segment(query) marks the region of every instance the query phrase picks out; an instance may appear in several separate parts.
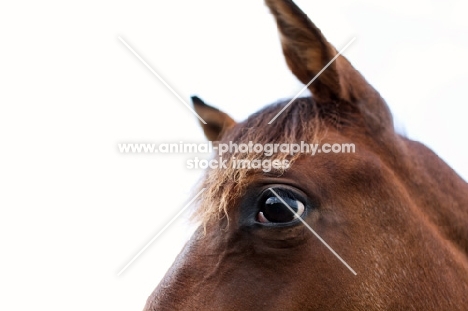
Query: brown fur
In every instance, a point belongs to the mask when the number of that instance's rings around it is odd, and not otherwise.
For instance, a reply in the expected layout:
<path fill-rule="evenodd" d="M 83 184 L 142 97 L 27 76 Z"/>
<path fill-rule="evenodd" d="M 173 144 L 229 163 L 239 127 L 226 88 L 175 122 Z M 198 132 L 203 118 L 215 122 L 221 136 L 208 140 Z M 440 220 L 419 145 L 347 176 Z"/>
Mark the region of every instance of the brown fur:
<path fill-rule="evenodd" d="M 293 164 L 289 169 L 265 173 L 259 170 L 208 170 L 200 186 L 206 189 L 200 200 L 196 216 L 203 224 L 188 243 L 170 270 L 148 300 L 145 310 L 464 310 L 468 307 L 468 185 L 436 155 L 423 145 L 401 136 L 394 131 L 391 115 L 384 101 L 343 56 L 310 86 L 314 97 L 298 99 L 284 111 L 272 125 L 267 124 L 288 102 L 281 102 L 266 108 L 237 124 L 225 114 L 201 102 L 196 110 L 210 117 L 209 139 L 221 137 L 221 142 L 254 143 L 355 143 L 355 154 L 275 155 L 276 158 L 289 158 Z M 292 1 L 265 0 L 277 21 L 287 62 L 291 69 L 302 82 L 307 83 L 337 52 Z M 304 195 L 312 207 L 304 220 L 357 271 L 357 277 L 352 274 L 301 224 L 278 226 L 265 226 L 252 220 L 255 203 L 260 193 L 272 184 L 292 188 Z M 254 159 L 258 154 L 241 154 L 245 158 Z M 241 155 L 223 154 L 226 159 Z"/>

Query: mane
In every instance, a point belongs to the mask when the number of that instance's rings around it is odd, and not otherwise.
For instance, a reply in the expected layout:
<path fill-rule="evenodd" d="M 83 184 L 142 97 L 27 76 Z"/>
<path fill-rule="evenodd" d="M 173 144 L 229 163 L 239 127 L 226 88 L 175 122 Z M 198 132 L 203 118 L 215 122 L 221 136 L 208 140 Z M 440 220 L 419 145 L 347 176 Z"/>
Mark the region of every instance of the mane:
<path fill-rule="evenodd" d="M 330 126 L 337 127 L 348 126 L 351 118 L 340 119 L 336 113 L 335 105 L 317 105 L 313 98 L 306 98 L 298 98 L 282 112 L 272 124 L 267 124 L 286 106 L 289 101 L 282 101 L 268 106 L 250 116 L 243 122 L 239 123 L 225 134 L 220 143 L 226 143 L 231 142 L 239 144 L 243 143 L 248 144 L 249 142 L 263 144 L 288 144 L 304 142 L 310 144 L 319 143 Z M 267 157 L 262 153 L 232 153 L 228 152 L 221 155 L 222 159 L 227 161 L 227 169 L 207 169 L 196 190 L 198 192 L 205 188 L 204 192 L 198 200 L 198 206 L 193 216 L 194 220 L 200 222 L 205 226 L 211 219 L 220 219 L 228 216 L 229 207 L 234 206 L 237 201 L 244 193 L 251 177 L 257 174 L 267 174 L 259 169 L 240 169 L 233 167 L 233 156 L 236 161 L 241 160 L 251 161 L 256 160 L 288 160 L 290 165 L 302 155 L 298 153 L 293 155 L 279 152 Z M 280 176 L 284 173 L 284 169 L 271 170 L 268 174 Z M 334 106 L 334 109 L 326 110 L 321 107 L 329 107 Z"/>

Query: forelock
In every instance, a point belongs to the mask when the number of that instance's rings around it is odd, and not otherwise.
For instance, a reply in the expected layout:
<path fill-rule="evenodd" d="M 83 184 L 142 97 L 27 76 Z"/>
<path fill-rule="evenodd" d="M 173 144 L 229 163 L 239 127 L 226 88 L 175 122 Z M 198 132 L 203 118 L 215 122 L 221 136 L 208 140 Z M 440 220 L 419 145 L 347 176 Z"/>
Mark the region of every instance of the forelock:
<path fill-rule="evenodd" d="M 253 114 L 245 121 L 238 124 L 227 133 L 219 144 L 227 144 L 231 143 L 239 144 L 247 144 L 251 142 L 255 144 L 290 144 L 303 142 L 310 144 L 320 143 L 325 128 L 323 124 L 326 119 L 333 121 L 333 116 L 324 117 L 323 111 L 319 110 L 314 100 L 310 98 L 298 98 L 285 109 L 282 113 L 277 115 L 290 101 L 282 101 L 271 105 Z M 196 192 L 200 192 L 204 188 L 203 194 L 199 197 L 197 209 L 193 218 L 205 225 L 212 219 L 227 217 L 229 213 L 229 207 L 234 205 L 245 192 L 246 187 L 254 174 L 263 174 L 262 169 L 254 169 L 236 168 L 232 161 L 244 160 L 248 161 L 259 160 L 287 160 L 291 164 L 300 157 L 300 153 L 292 155 L 285 153 L 278 152 L 268 156 L 262 153 L 234 153 L 227 152 L 221 155 L 223 161 L 227 160 L 226 168 L 207 169 Z M 285 171 L 280 169 L 268 173 L 280 176 Z M 277 117 L 272 124 L 268 124 L 276 115 Z"/>

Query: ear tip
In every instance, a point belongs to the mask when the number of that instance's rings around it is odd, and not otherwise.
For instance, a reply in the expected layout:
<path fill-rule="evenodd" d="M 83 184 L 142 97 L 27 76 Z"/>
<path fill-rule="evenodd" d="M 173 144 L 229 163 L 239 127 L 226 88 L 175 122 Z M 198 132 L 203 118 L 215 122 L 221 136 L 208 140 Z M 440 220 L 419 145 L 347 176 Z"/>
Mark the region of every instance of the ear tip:
<path fill-rule="evenodd" d="M 192 96 L 191 97 L 192 103 L 195 105 L 201 105 L 206 106 L 206 105 L 198 96 L 194 95 Z"/>

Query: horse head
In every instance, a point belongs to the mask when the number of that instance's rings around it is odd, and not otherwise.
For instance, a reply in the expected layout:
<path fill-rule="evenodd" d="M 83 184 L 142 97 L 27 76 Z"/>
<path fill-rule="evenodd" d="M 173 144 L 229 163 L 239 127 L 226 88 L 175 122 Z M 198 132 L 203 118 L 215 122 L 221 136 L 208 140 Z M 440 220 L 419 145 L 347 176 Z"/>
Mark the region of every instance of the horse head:
<path fill-rule="evenodd" d="M 237 123 L 229 115 L 193 97 L 194 110 L 207 122 L 201 124 L 207 138 L 222 145 L 258 144 L 263 147 L 284 144 L 301 144 L 309 147 L 318 146 L 317 152 L 274 152 L 270 154 L 228 150 L 220 156 L 226 167 L 207 170 L 200 188 L 205 190 L 200 197 L 195 217 L 200 221 L 200 226 L 148 300 L 144 310 L 453 310 L 460 310 L 468 306 L 468 185 L 428 148 L 397 133 L 394 128 L 391 114 L 383 98 L 364 78 L 325 38 L 322 33 L 291 0 L 265 0 L 276 21 L 286 62 L 296 77 L 310 89 L 312 97 L 277 102 L 251 115 L 247 120 Z M 261 163 L 260 167 L 239 167 L 238 161 Z M 354 152 L 343 152 L 343 146 L 354 146 Z M 335 149 L 342 152 L 326 152 L 325 145 Z"/>

